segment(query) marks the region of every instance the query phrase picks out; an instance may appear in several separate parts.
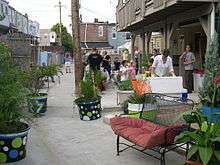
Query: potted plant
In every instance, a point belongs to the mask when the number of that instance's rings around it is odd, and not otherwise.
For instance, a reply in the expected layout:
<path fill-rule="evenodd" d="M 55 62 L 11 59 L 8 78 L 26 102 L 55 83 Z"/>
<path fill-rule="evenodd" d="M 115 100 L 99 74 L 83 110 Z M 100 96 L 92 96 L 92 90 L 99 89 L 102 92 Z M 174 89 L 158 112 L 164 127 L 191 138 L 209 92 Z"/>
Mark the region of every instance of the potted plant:
<path fill-rule="evenodd" d="M 33 66 L 29 69 L 31 70 L 26 71 L 27 80 L 26 85 L 27 83 L 27 86 L 31 92 L 28 96 L 29 111 L 30 111 L 36 114 L 44 114 L 47 110 L 47 97 L 48 95 L 49 94 L 40 92 L 40 91 L 43 86 L 45 82 L 45 80 L 48 81 L 49 77 L 53 77 L 53 76 L 57 75 L 58 71 L 58 66 L 54 65 L 49 65 L 51 66 Z"/>
<path fill-rule="evenodd" d="M 135 118 L 140 118 L 141 113 L 140 113 L 143 109 L 142 118 L 147 119 L 153 121 L 155 119 L 156 115 L 156 111 L 155 111 L 157 108 L 156 99 L 151 96 L 153 95 L 142 95 L 140 96 L 135 93 L 130 96 L 129 97 L 127 101 L 128 105 L 128 112 L 130 117 Z"/>
<path fill-rule="evenodd" d="M 97 80 L 95 77 L 95 73 L 91 72 L 86 73 L 84 80 L 81 81 L 80 86 L 80 97 L 75 100 L 75 102 L 79 109 L 80 119 L 84 121 L 88 121 L 95 120 L 101 118 L 101 97 L 99 96 L 97 86 L 96 86 L 98 82 L 95 80 Z"/>
<path fill-rule="evenodd" d="M 220 163 L 220 149 L 217 145 L 220 141 L 220 120 L 218 123 L 214 124 L 208 120 L 206 116 L 204 116 L 200 111 L 196 111 L 189 115 L 184 115 L 184 118 L 188 124 L 194 124 L 196 123 L 197 128 L 192 131 L 185 131 L 175 138 L 178 143 L 188 143 L 190 147 L 188 151 L 187 158 L 187 164 L 190 165 L 216 165 Z"/>
<path fill-rule="evenodd" d="M 12 65 L 10 54 L 10 52 L 6 45 L 0 43 L 0 163 L 6 163 L 18 161 L 25 158 L 26 154 L 26 147 L 28 132 L 30 128 L 28 124 L 26 123 L 24 118 L 25 114 L 24 107 L 26 99 L 27 90 L 23 84 L 24 76 L 23 71 L 16 67 Z"/>
<path fill-rule="evenodd" d="M 220 79 L 217 77 L 220 76 L 220 66 L 219 49 L 218 36 L 219 35 L 215 34 L 213 40 L 210 44 L 206 55 L 205 72 L 203 84 L 203 87 L 201 88 L 199 93 L 202 104 L 203 104 L 202 113 L 208 117 L 209 121 L 216 122 L 220 119 L 220 114 L 219 116 L 220 110 L 220 94 L 219 81 L 216 79 Z"/>
<path fill-rule="evenodd" d="M 127 100 L 130 95 L 134 93 L 132 86 L 132 84 L 130 80 L 125 80 L 127 81 L 122 81 L 117 84 L 117 89 L 118 87 L 117 94 L 117 104 L 120 104 Z"/>

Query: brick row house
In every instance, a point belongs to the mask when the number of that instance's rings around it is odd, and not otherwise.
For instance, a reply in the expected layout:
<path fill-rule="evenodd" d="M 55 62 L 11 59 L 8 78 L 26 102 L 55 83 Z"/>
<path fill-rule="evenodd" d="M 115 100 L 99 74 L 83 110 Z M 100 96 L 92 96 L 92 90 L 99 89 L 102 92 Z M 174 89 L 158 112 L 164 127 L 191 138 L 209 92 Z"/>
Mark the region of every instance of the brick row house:
<path fill-rule="evenodd" d="M 95 19 L 93 23 L 81 23 L 80 27 L 81 37 L 81 46 L 84 51 L 88 51 L 95 47 L 101 51 L 107 51 L 113 53 L 117 53 L 118 51 L 118 47 L 126 43 L 126 42 L 130 42 L 130 33 L 126 32 L 117 32 L 116 26 L 117 25 L 113 23 L 103 22 L 98 21 L 98 19 Z"/>

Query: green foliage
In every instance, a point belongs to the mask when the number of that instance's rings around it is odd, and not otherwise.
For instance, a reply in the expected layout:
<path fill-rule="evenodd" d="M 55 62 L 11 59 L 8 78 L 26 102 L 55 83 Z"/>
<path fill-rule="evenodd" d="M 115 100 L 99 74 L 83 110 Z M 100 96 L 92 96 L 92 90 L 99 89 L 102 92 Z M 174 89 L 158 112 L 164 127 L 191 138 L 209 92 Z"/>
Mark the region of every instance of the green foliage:
<path fill-rule="evenodd" d="M 143 54 L 141 65 L 142 68 L 147 69 L 149 68 L 149 55 L 147 54 Z"/>
<path fill-rule="evenodd" d="M 139 96 L 136 94 L 131 94 L 133 95 L 129 96 L 128 101 L 129 103 L 134 104 L 144 104 L 145 100 L 145 95 Z"/>
<path fill-rule="evenodd" d="M 47 77 L 51 77 L 57 75 L 59 68 L 59 66 L 55 65 L 50 65 L 48 66 L 34 66 L 25 72 L 26 76 L 26 85 L 33 95 L 34 95 L 38 96 L 41 88 L 42 87 L 43 79 Z"/>
<path fill-rule="evenodd" d="M 91 70 L 90 72 L 86 73 L 84 80 L 83 79 L 80 83 L 80 92 L 81 96 L 77 99 L 75 101 L 76 104 L 78 104 L 82 102 L 94 101 L 101 98 L 100 97 L 98 94 L 98 92 L 96 84 L 99 84 L 99 72 L 95 72 L 98 74 L 94 74 Z"/>
<path fill-rule="evenodd" d="M 62 28 L 62 43 L 66 52 L 72 52 L 73 50 L 73 39 L 71 35 L 72 34 L 69 34 L 66 27 L 62 25 L 61 24 Z M 58 23 L 52 27 L 51 30 L 52 31 L 56 32 L 56 33 L 59 38 L 60 34 L 60 24 Z"/>
<path fill-rule="evenodd" d="M 121 81 L 118 85 L 118 89 L 124 91 L 128 91 L 133 89 L 132 86 L 131 81 L 129 80 L 125 80 L 127 81 Z"/>
<path fill-rule="evenodd" d="M 216 124 L 210 123 L 207 118 L 198 111 L 196 112 L 191 113 L 193 114 L 183 116 L 185 117 L 183 118 L 190 124 L 196 123 L 197 124 L 199 128 L 198 129 L 191 132 L 190 131 L 186 131 L 182 133 L 176 138 L 176 142 L 180 143 L 193 142 L 192 146 L 189 150 L 187 157 L 187 159 L 194 159 L 199 162 L 204 164 L 207 165 L 214 161 L 220 161 L 220 158 L 218 154 L 220 152 L 215 146 L 218 141 L 219 144 L 220 140 L 220 121 Z"/>
<path fill-rule="evenodd" d="M 205 71 L 205 75 L 204 79 L 203 86 L 200 90 L 199 95 L 200 93 L 200 98 L 202 102 L 203 105 L 218 107 L 220 106 L 220 88 L 219 90 L 218 88 L 216 92 L 216 84 L 215 85 L 214 80 L 219 74 L 220 76 L 220 59 L 219 42 L 218 37 L 219 37 L 217 33 L 214 34 L 213 39 L 210 43 L 206 54 Z M 216 94 L 216 95 L 213 101 L 213 95 Z"/>
<path fill-rule="evenodd" d="M 129 95 L 128 101 L 129 103 L 136 104 L 142 104 L 147 103 L 145 104 L 151 103 L 152 104 L 156 103 L 156 101 L 155 97 L 152 96 L 154 95 L 142 95 L 140 96 L 135 93 L 133 94 L 130 96 Z"/>
<path fill-rule="evenodd" d="M 24 114 L 22 110 L 26 100 L 27 89 L 24 87 L 23 82 L 25 78 L 24 72 L 18 68 L 14 67 L 11 61 L 10 51 L 4 44 L 0 43 L 0 132 L 4 131 L 8 131 L 3 129 L 6 122 L 10 123 L 19 121 L 23 116 Z"/>

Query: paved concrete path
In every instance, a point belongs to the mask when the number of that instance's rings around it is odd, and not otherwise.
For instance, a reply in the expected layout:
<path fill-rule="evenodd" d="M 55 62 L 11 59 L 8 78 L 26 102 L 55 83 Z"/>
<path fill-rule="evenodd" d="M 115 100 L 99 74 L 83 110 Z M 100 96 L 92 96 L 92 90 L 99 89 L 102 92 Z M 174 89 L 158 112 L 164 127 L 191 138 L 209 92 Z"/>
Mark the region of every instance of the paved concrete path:
<path fill-rule="evenodd" d="M 36 123 L 32 128 L 29 140 L 27 159 L 16 163 L 11 163 L 14 165 L 160 165 L 159 161 L 145 155 L 134 150 L 129 150 L 120 154 L 122 155 L 118 157 L 116 155 L 116 139 L 110 127 L 103 123 L 102 119 L 96 121 L 88 122 L 80 121 L 77 109 L 73 107 L 73 77 L 70 73 L 63 76 L 60 86 L 59 84 L 53 85 L 49 92 L 48 111 L 45 116 L 38 118 Z M 170 153 L 167 157 L 167 165 L 179 165 L 184 163 L 184 158 L 174 153 Z M 106 104 L 111 104 L 111 102 L 116 102 L 114 98 L 105 93 L 106 97 L 108 100 Z"/>

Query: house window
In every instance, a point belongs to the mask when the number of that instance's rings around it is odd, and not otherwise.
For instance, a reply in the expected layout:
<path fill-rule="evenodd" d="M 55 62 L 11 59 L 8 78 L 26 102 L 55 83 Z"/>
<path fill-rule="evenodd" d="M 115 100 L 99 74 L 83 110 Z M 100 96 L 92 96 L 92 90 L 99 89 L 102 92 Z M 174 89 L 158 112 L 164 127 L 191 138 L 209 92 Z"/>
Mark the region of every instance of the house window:
<path fill-rule="evenodd" d="M 126 33 L 126 40 L 130 40 L 131 38 L 131 37 L 130 33 Z"/>
<path fill-rule="evenodd" d="M 117 37 L 116 33 L 112 33 L 112 39 L 116 39 Z"/>
<path fill-rule="evenodd" d="M 101 37 L 103 36 L 103 26 L 99 26 L 98 29 L 98 36 Z"/>

